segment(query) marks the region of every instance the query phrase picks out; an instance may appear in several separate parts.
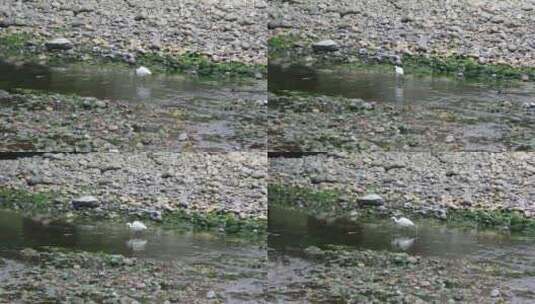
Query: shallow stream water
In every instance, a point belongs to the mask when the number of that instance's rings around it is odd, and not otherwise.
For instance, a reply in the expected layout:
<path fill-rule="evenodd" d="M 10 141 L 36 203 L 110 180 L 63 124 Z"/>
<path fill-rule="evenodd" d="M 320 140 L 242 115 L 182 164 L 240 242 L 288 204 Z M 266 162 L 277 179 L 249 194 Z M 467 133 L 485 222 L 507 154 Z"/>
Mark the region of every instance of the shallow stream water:
<path fill-rule="evenodd" d="M 533 150 L 535 131 L 535 105 L 533 101 L 535 86 L 534 82 L 500 81 L 493 79 L 478 79 L 462 78 L 449 75 L 414 75 L 396 76 L 394 68 L 369 66 L 361 67 L 334 66 L 327 68 L 319 68 L 302 65 L 289 65 L 271 64 L 268 69 L 269 81 L 268 90 L 273 94 L 269 104 L 271 129 L 270 146 L 288 151 L 326 151 L 335 147 L 343 146 L 350 150 L 358 149 L 355 142 L 368 142 L 390 150 L 406 150 L 412 145 L 418 152 L 432 148 L 439 150 L 486 151 L 498 152 L 512 150 Z M 330 97 L 321 99 L 334 109 L 339 97 L 361 99 L 372 104 L 372 111 L 353 114 L 348 109 L 344 112 L 323 112 L 317 108 L 300 112 L 307 100 L 300 97 L 308 95 L 322 95 Z M 295 94 L 302 96 L 279 99 L 278 95 Z"/>
<path fill-rule="evenodd" d="M 0 89 L 23 88 L 66 94 L 72 94 L 95 97 L 101 99 L 120 100 L 136 102 L 164 102 L 175 99 L 196 97 L 211 99 L 220 99 L 245 97 L 262 98 L 265 94 L 264 84 L 260 81 L 237 81 L 202 78 L 184 75 L 154 74 L 147 77 L 136 77 L 135 72 L 135 67 L 129 68 L 113 65 L 71 65 L 45 66 L 37 64 L 16 64 L 0 60 Z"/>
<path fill-rule="evenodd" d="M 212 265 L 224 273 L 243 274 L 242 278 L 228 282 L 222 281 L 218 288 L 224 290 L 222 297 L 229 301 L 239 303 L 253 303 L 255 299 L 262 297 L 264 281 L 260 278 L 265 269 L 258 268 L 258 261 L 265 259 L 266 253 L 265 249 L 256 242 L 249 241 L 235 237 L 211 232 L 193 231 L 178 231 L 161 228 L 154 224 L 148 223 L 148 230 L 138 233 L 132 232 L 124 223 L 102 222 L 95 221 L 74 223 L 60 222 L 51 222 L 47 219 L 39 216 L 28 217 L 9 211 L 0 211 L 0 256 L 12 262 L 5 263 L 0 269 L 0 278 L 8 276 L 10 271 L 16 271 L 17 267 L 25 267 L 20 263 L 11 261 L 19 251 L 26 248 L 38 249 L 47 246 L 80 251 L 101 252 L 145 259 L 172 260 L 192 264 Z"/>
<path fill-rule="evenodd" d="M 164 125 L 169 130 L 181 129 L 185 140 L 175 139 L 176 144 L 169 143 L 169 149 L 179 150 L 190 144 L 195 149 L 205 151 L 228 151 L 258 149 L 264 148 L 266 123 L 265 115 L 266 93 L 266 82 L 261 80 L 221 79 L 205 78 L 189 75 L 166 74 L 154 72 L 152 76 L 140 77 L 135 76 L 135 67 L 128 67 L 113 65 L 85 65 L 75 64 L 69 65 L 45 66 L 37 64 L 18 64 L 0 60 L 0 90 L 27 89 L 50 93 L 71 94 L 86 97 L 93 97 L 106 100 L 126 102 L 135 113 L 136 106 L 142 105 L 152 110 L 145 112 L 146 121 L 125 121 L 130 124 L 141 123 Z M 53 146 L 47 150 L 56 150 Z M 18 130 L 9 130 L 13 133 Z M 26 147 L 23 142 L 20 146 Z M 160 150 L 165 148 L 155 147 Z"/>
<path fill-rule="evenodd" d="M 270 264 L 269 272 L 270 284 L 282 289 L 302 280 L 303 274 L 314 270 L 315 261 L 308 258 L 304 250 L 312 246 L 323 248 L 328 245 L 342 245 L 359 250 L 368 249 L 378 251 L 405 252 L 410 255 L 455 259 L 460 258 L 472 260 L 476 262 L 484 260 L 510 271 L 521 271 L 523 275 L 516 277 L 504 277 L 504 284 L 514 292 L 511 301 L 515 303 L 533 303 L 535 296 L 531 289 L 535 284 L 535 236 L 528 236 L 503 230 L 487 230 L 457 227 L 435 220 L 414 220 L 417 229 L 401 229 L 388 219 L 352 220 L 348 218 L 322 218 L 284 207 L 270 206 L 268 228 L 269 232 L 268 241 Z M 279 300 L 291 302 L 292 296 L 283 297 Z"/>
<path fill-rule="evenodd" d="M 532 101 L 531 96 L 535 95 L 535 85 L 531 83 L 475 80 L 441 75 L 429 75 L 425 76 L 411 75 L 406 75 L 402 77 L 396 75 L 392 66 L 392 72 L 384 69 L 332 67 L 334 69 L 318 69 L 300 65 L 269 65 L 269 91 L 275 93 L 287 90 L 292 91 L 298 91 L 320 95 L 329 95 L 342 96 L 350 98 L 358 98 L 368 101 L 395 103 L 423 103 L 441 101 L 445 102 L 461 100 L 472 101 L 490 100 L 498 98 L 513 97 L 520 101 Z"/>

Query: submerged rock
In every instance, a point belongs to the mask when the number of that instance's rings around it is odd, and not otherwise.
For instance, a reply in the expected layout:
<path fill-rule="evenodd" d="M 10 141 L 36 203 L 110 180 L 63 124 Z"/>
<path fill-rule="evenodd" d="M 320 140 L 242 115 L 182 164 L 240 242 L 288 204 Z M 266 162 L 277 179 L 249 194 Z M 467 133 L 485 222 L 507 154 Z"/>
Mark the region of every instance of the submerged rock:
<path fill-rule="evenodd" d="M 316 258 L 320 257 L 324 255 L 324 252 L 319 248 L 315 246 L 309 246 L 311 247 L 307 247 L 304 251 L 305 254 L 310 257 Z"/>
<path fill-rule="evenodd" d="M 0 101 L 8 100 L 11 96 L 7 91 L 1 90 L 0 91 Z"/>

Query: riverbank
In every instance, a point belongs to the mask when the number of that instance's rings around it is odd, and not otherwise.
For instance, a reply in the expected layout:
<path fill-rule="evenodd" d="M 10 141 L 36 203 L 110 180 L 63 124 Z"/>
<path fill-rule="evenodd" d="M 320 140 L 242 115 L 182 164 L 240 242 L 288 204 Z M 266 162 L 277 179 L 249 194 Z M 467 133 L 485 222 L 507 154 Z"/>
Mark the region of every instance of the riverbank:
<path fill-rule="evenodd" d="M 534 46 L 530 41 L 531 33 L 526 30 L 535 21 L 535 11 L 532 3 L 528 1 L 503 2 L 497 3 L 489 1 L 439 3 L 435 1 L 411 1 L 401 4 L 386 0 L 358 3 L 343 1 L 333 4 L 324 0 L 314 1 L 275 1 L 270 7 L 269 35 L 270 59 L 289 57 L 303 59 L 311 64 L 335 62 L 351 63 L 364 61 L 381 62 L 403 65 L 409 73 L 414 73 L 423 67 L 436 72 L 447 72 L 472 76 L 480 76 L 528 80 L 535 78 L 535 65 Z"/>
<path fill-rule="evenodd" d="M 0 258 L 0 274 L 2 278 L 0 285 L 0 299 L 4 302 L 80 302 L 91 301 L 103 303 L 142 303 L 147 302 L 170 303 L 176 302 L 199 303 L 222 303 L 244 299 L 262 300 L 261 282 L 265 279 L 265 260 L 258 257 L 248 257 L 222 256 L 218 259 L 198 261 L 194 263 L 177 260 L 168 261 L 130 257 L 114 254 L 69 251 L 57 248 L 49 247 L 37 250 L 28 248 L 14 252 L 10 258 Z M 239 270 L 245 265 L 255 269 L 248 271 Z"/>
<path fill-rule="evenodd" d="M 269 263 L 270 274 L 273 278 L 268 285 L 270 299 L 277 300 L 284 299 L 284 303 L 300 303 L 304 299 L 310 303 L 363 302 L 398 303 L 426 303 L 435 301 L 441 303 L 469 302 L 474 303 L 504 303 L 511 295 L 508 288 L 504 286 L 500 290 L 495 288 L 503 284 L 502 279 L 497 274 L 500 270 L 493 261 L 478 261 L 465 258 L 449 259 L 434 257 L 425 257 L 393 252 L 368 250 L 358 250 L 343 246 L 330 246 L 322 249 L 312 246 L 304 250 L 305 261 L 294 257 L 271 255 Z M 283 269 L 287 272 L 295 272 L 296 278 L 285 283 L 284 278 L 292 275 L 278 273 Z"/>
<path fill-rule="evenodd" d="M 164 0 L 148 2 L 133 0 L 116 2 L 110 0 L 80 4 L 69 1 L 59 1 L 47 3 L 21 2 L 6 6 L 0 15 L 0 57 L 43 62 L 56 61 L 110 61 L 136 65 L 144 65 L 167 72 L 184 72 L 214 76 L 244 76 L 262 78 L 267 64 L 266 43 L 267 4 L 263 1 L 185 1 L 171 4 Z"/>
<path fill-rule="evenodd" d="M 533 123 L 534 115 L 528 104 L 514 98 L 499 96 L 492 100 L 482 97 L 473 97 L 468 101 L 466 96 L 453 96 L 446 102 L 441 98 L 424 102 L 413 101 L 405 104 L 402 99 L 399 103 L 378 102 L 339 96 L 319 96 L 298 92 L 286 91 L 270 95 L 268 116 L 269 122 L 269 135 L 268 150 L 273 151 L 297 152 L 302 151 L 346 151 L 350 152 L 371 151 L 488 151 L 494 152 L 531 150 L 535 148 Z M 399 88 L 395 93 L 403 95 L 403 88 Z"/>
<path fill-rule="evenodd" d="M 47 154 L 0 161 L 0 196 L 4 208 L 72 220 L 77 217 L 91 217 L 113 219 L 124 221 L 129 218 L 139 218 L 171 225 L 188 222 L 202 228 L 218 229 L 222 231 L 261 234 L 265 233 L 265 222 L 267 217 L 266 158 L 264 153 L 249 152 L 245 153 L 145 153 Z"/>
<path fill-rule="evenodd" d="M 268 181 L 270 185 L 269 189 L 275 204 L 278 193 L 285 201 L 294 202 L 296 208 L 302 208 L 314 213 L 325 213 L 335 215 L 345 214 L 366 215 L 367 210 L 385 217 L 401 214 L 408 214 L 415 216 L 434 217 L 445 220 L 458 221 L 470 225 L 488 225 L 500 228 L 504 226 L 508 229 L 533 231 L 535 211 L 530 204 L 534 197 L 528 186 L 532 183 L 533 172 L 535 163 L 531 153 L 441 153 L 437 154 L 423 153 L 324 154 L 299 158 L 270 158 L 270 165 Z"/>
<path fill-rule="evenodd" d="M 0 123 L 1 138 L 0 151 L 6 152 L 37 151 L 62 152 L 159 151 L 201 151 L 261 150 L 265 145 L 265 118 L 266 106 L 253 99 L 221 97 L 215 103 L 212 99 L 191 98 L 187 99 L 179 98 L 165 102 L 149 103 L 138 103 L 116 100 L 103 100 L 95 98 L 19 89 L 12 89 L 10 93 L 0 89 L 0 117 L 4 117 Z"/>

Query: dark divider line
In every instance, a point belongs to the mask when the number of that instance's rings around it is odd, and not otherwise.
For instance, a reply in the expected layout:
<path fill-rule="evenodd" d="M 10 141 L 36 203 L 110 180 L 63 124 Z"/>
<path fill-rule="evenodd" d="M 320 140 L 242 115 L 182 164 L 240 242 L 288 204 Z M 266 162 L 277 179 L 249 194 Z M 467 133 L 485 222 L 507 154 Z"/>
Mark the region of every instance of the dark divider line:
<path fill-rule="evenodd" d="M 299 158 L 321 154 L 326 154 L 329 152 L 268 152 L 268 158 Z"/>
<path fill-rule="evenodd" d="M 65 154 L 87 154 L 91 152 L 66 152 L 54 151 L 50 151 L 48 152 L 0 152 L 0 160 L 9 160 L 23 158 L 30 158 L 36 156 L 40 156 L 46 154 L 60 154 L 58 153 Z"/>

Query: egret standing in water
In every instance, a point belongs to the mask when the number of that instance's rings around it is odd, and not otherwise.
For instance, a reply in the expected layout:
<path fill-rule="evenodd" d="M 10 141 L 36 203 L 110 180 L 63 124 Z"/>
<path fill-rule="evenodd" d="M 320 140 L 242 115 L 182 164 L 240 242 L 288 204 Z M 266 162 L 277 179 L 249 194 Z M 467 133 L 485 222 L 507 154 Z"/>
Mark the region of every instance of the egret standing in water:
<path fill-rule="evenodd" d="M 402 67 L 396 65 L 395 68 L 395 72 L 397 76 L 402 76 L 404 75 L 404 71 Z"/>
<path fill-rule="evenodd" d="M 399 218 L 399 219 L 394 216 L 393 215 L 392 219 L 398 226 L 406 228 L 412 227 L 416 227 L 416 225 L 409 219 L 405 217 L 403 217 Z"/>
<path fill-rule="evenodd" d="M 139 221 L 133 221 L 135 222 L 127 223 L 127 226 L 134 232 L 140 232 L 147 229 L 146 225 Z"/>
<path fill-rule="evenodd" d="M 135 70 L 136 77 L 134 77 L 134 84 L 136 88 L 136 96 L 142 100 L 150 100 L 151 94 L 151 88 L 145 86 L 146 80 L 145 80 L 148 76 L 152 75 L 152 72 L 147 68 L 143 66 L 141 66 Z M 138 82 L 137 78 L 142 78 Z"/>
<path fill-rule="evenodd" d="M 152 75 L 152 72 L 147 68 L 143 66 L 142 66 L 137 69 L 136 70 L 136 76 L 143 77 L 149 76 Z"/>

